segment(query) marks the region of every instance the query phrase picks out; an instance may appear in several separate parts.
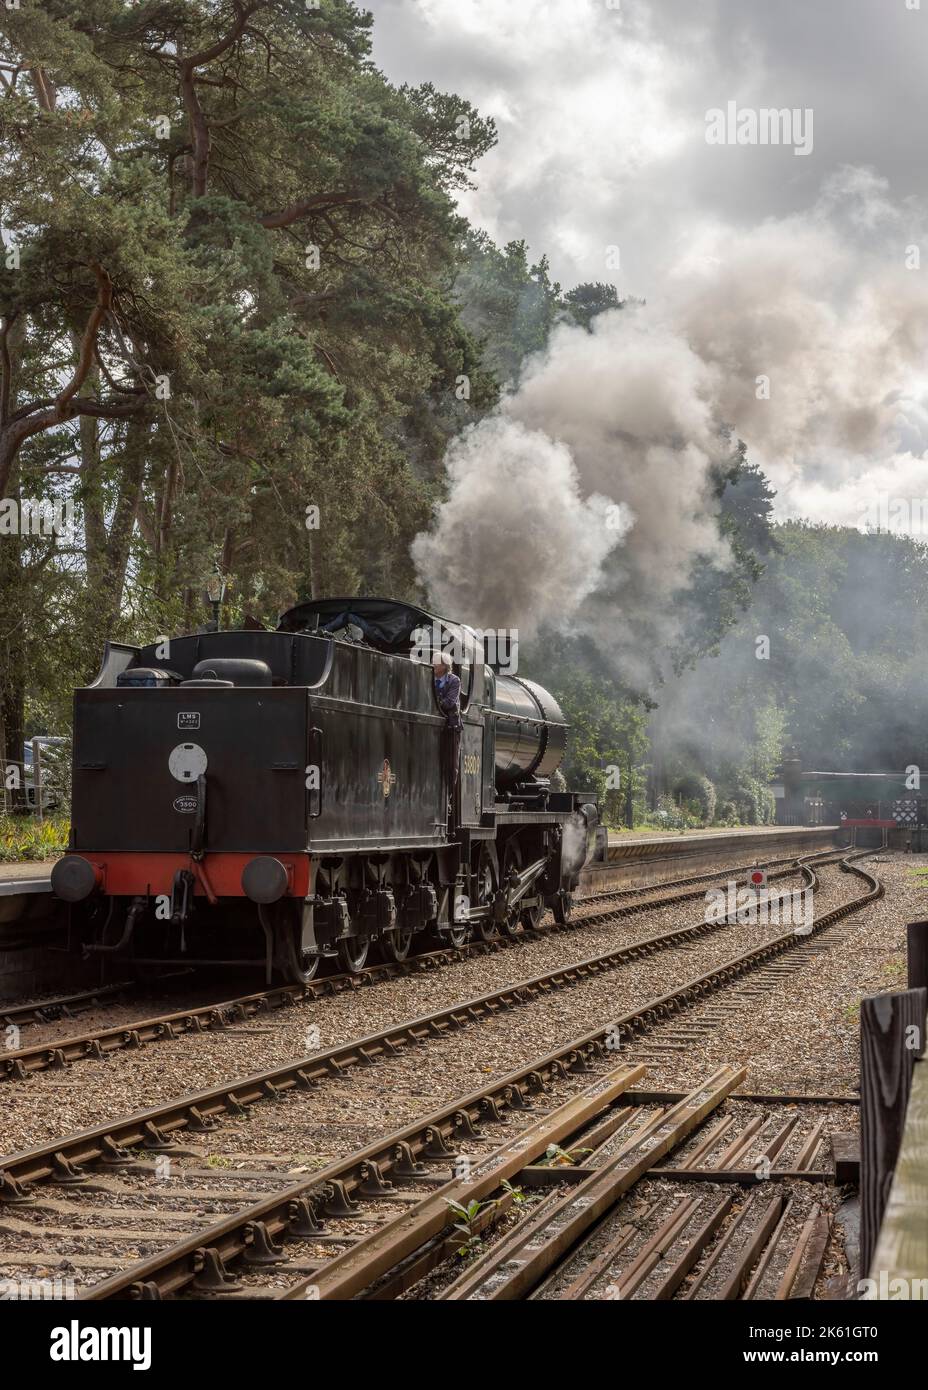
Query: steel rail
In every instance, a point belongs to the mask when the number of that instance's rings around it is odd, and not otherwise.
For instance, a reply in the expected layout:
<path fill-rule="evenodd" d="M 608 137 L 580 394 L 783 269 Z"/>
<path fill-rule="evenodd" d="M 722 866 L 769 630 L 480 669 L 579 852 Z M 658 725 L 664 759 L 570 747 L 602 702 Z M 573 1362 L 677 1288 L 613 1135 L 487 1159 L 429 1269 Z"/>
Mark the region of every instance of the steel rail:
<path fill-rule="evenodd" d="M 107 998 L 133 991 L 137 988 L 137 981 L 128 980 L 90 988 L 80 992 L 17 1004 L 0 1002 L 0 1026 L 23 1025 L 58 1021 L 61 1016 L 68 1017 L 74 1012 L 82 1011 Z"/>
<path fill-rule="evenodd" d="M 503 1120 L 507 1113 L 530 1111 L 530 1097 L 541 1096 L 556 1079 L 564 1080 L 570 1072 L 584 1075 L 589 1069 L 588 1055 L 573 1042 L 512 1072 L 480 1089 L 456 1098 L 438 1110 L 353 1153 L 328 1164 L 322 1171 L 262 1198 L 253 1205 L 100 1282 L 87 1291 L 86 1297 L 97 1302 L 119 1297 L 150 1298 L 178 1292 L 194 1282 L 207 1263 L 215 1270 L 247 1255 L 260 1230 L 262 1240 L 310 1234 L 320 1229 L 320 1220 L 327 1210 L 350 1214 L 357 1199 L 390 1196 L 393 1178 L 412 1182 L 430 1174 L 422 1159 L 453 1161 L 454 1151 L 447 1146 L 474 1138 L 481 1126 Z M 565 1106 L 592 1096 L 598 1103 L 583 1122 L 605 1109 L 646 1072 L 644 1065 L 614 1068 L 606 1077 L 595 1078 Z"/>
<path fill-rule="evenodd" d="M 570 987 L 631 962 L 687 942 L 700 935 L 720 930 L 727 918 L 708 922 L 697 923 L 537 975 L 507 986 L 316 1053 L 279 1067 L 193 1094 L 115 1122 L 80 1132 L 66 1141 L 57 1141 L 0 1159 L 0 1198 L 4 1197 L 4 1184 L 38 1181 L 56 1174 L 67 1176 L 70 1165 L 118 1155 L 116 1151 L 127 1145 L 143 1143 L 156 1148 L 171 1131 L 188 1126 L 199 1130 L 211 1118 L 271 1094 L 298 1086 L 310 1086 L 349 1067 L 396 1055 L 401 1049 L 531 1002 L 553 990 Z M 814 871 L 805 867 L 802 871 L 814 879 Z"/>
<path fill-rule="evenodd" d="M 579 929 L 595 921 L 616 920 L 700 896 L 702 888 L 693 893 L 629 905 L 544 928 L 512 938 L 499 938 L 486 942 L 478 941 L 414 957 L 406 961 L 378 963 L 357 975 L 344 974 L 311 981 L 305 986 L 281 985 L 229 1000 L 133 1021 L 83 1034 L 54 1039 L 0 1053 L 0 1080 L 26 1080 L 30 1075 L 89 1059 L 99 1059 L 114 1052 L 207 1031 L 221 1030 L 272 1010 L 296 1005 L 308 999 L 326 997 L 386 979 L 402 978 L 463 960 L 519 945 L 522 940 Z M 694 934 L 716 929 L 729 918 L 682 929 L 690 935 L 684 938 L 677 931 L 644 940 L 645 953 L 672 946 Z M 804 859 L 768 877 L 772 879 L 788 877 L 809 867 Z M 576 968 L 587 968 L 589 961 L 576 962 Z"/>
<path fill-rule="evenodd" d="M 551 1076 L 588 1070 L 599 1060 L 610 1054 L 617 1030 L 622 1038 L 646 1031 L 663 1018 L 682 1010 L 772 957 L 809 940 L 789 932 L 728 961 L 619 1019 L 596 1028 L 440 1113 L 329 1165 L 321 1173 L 312 1175 L 109 1279 L 91 1291 L 90 1297 L 151 1297 L 174 1292 L 190 1284 L 203 1269 L 206 1251 L 214 1251 L 225 1263 L 244 1255 L 262 1227 L 273 1237 L 288 1230 L 297 1235 L 311 1229 L 312 1207 L 366 1186 L 367 1192 L 376 1191 L 385 1174 L 415 1171 L 412 1144 L 420 1144 L 419 1153 L 453 1155 L 445 1140 L 469 1135 L 477 1113 L 496 1116 L 500 1095 L 508 1105 L 523 1108 L 527 1093 L 539 1092 Z M 312 1085 L 349 1064 L 395 1054 L 395 1044 L 384 1033 L 262 1075 L 199 1095 L 90 1131 L 7 1160 L 0 1159 L 0 1195 L 26 1197 L 19 1184 L 51 1176 L 59 1160 L 89 1162 L 107 1153 L 118 1161 L 117 1142 L 140 1142 L 163 1147 L 170 1132 L 188 1127 L 201 1128 L 214 1115 L 297 1085 Z M 813 924 L 812 935 L 820 932 L 883 895 L 883 885 L 871 874 L 845 860 L 845 869 L 869 883 L 866 894 L 827 911 Z M 433 1017 L 404 1025 L 406 1041 L 426 1041 L 442 1031 L 432 1029 Z"/>
<path fill-rule="evenodd" d="M 667 1112 L 658 1116 L 629 1147 L 623 1147 L 551 1205 L 518 1226 L 496 1246 L 491 1248 L 440 1295 L 443 1300 L 512 1300 L 524 1296 L 551 1268 L 658 1160 L 673 1149 L 709 1116 L 746 1077 L 746 1068 L 723 1067 Z M 315 1277 L 322 1297 L 343 1297 L 357 1290 L 340 1282 L 328 1265 Z M 335 1260 L 349 1266 L 354 1251 L 350 1250 Z M 299 1297 L 300 1284 L 281 1297 Z"/>

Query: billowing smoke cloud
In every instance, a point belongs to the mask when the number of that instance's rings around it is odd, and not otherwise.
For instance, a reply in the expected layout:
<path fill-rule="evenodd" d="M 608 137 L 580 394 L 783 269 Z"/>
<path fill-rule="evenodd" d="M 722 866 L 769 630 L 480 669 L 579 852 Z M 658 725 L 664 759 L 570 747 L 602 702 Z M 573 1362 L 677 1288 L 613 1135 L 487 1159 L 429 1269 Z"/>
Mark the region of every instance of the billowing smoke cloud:
<path fill-rule="evenodd" d="M 709 479 L 710 464 L 730 449 L 713 418 L 714 372 L 673 332 L 649 321 L 643 309 L 607 311 L 593 320 L 592 333 L 569 323 L 556 327 L 546 351 L 527 360 L 520 380 L 496 413 L 452 442 L 446 462 L 450 490 L 431 531 L 415 538 L 412 557 L 435 606 L 482 626 L 516 627 L 527 637 L 543 626 L 605 629 L 613 652 L 628 651 L 643 631 L 660 643 L 670 643 L 676 630 L 671 596 L 688 584 L 695 557 L 707 556 L 724 566 L 729 552 L 719 538 Z M 592 595 L 598 598 L 586 621 L 578 615 Z"/>
<path fill-rule="evenodd" d="M 629 510 L 582 486 L 570 451 L 563 443 L 512 418 L 496 414 L 464 432 L 450 447 L 446 460 L 450 491 L 448 501 L 440 507 L 434 529 L 415 538 L 412 555 L 436 609 L 484 628 L 518 628 L 522 635 L 530 635 L 542 620 L 573 612 L 578 604 L 603 583 L 603 563 L 633 523 Z M 559 558 L 555 564 L 539 563 L 549 551 Z"/>
<path fill-rule="evenodd" d="M 678 618 L 672 597 L 688 586 L 697 559 L 724 567 L 730 556 L 720 537 L 710 479 L 712 464 L 731 454 L 731 428 L 779 488 L 782 514 L 815 514 L 814 500 L 841 494 L 852 513 L 834 517 L 858 525 L 892 475 L 912 479 L 926 447 L 928 279 L 912 268 L 918 208 L 893 206 L 885 183 L 866 170 L 844 169 L 830 179 L 813 209 L 742 231 L 705 225 L 668 273 L 664 292 L 645 306 L 600 314 L 589 332 L 570 324 L 556 327 L 546 351 L 530 359 L 495 415 L 454 443 L 448 455 L 449 493 L 429 534 L 418 537 L 413 551 L 419 574 L 434 601 L 478 624 L 516 626 L 529 634 L 545 624 L 606 632 L 615 660 L 636 678 L 642 638 L 658 650 L 673 645 Z M 623 520 L 617 532 L 605 527 L 616 506 Z"/>
<path fill-rule="evenodd" d="M 709 480 L 709 466 L 731 450 L 713 417 L 713 399 L 717 393 L 714 369 L 696 355 L 679 335 L 639 307 L 610 311 L 594 318 L 591 333 L 570 324 L 557 327 L 547 352 L 528 361 L 518 387 L 503 403 L 503 419 L 517 420 L 562 441 L 572 452 L 585 490 L 595 490 L 629 507 L 634 519 L 621 548 L 610 561 L 600 591 L 610 591 L 618 641 L 632 619 L 669 640 L 673 617 L 665 608 L 673 593 L 688 585 L 693 560 L 703 555 L 724 566 L 728 548 L 720 541 Z"/>

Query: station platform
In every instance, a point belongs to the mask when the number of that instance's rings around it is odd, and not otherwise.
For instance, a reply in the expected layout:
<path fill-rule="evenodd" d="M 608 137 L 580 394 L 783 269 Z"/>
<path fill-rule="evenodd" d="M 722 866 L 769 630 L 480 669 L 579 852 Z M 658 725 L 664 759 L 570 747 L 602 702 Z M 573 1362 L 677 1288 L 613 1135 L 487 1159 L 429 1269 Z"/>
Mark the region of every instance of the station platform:
<path fill-rule="evenodd" d="M 54 861 L 0 864 L 0 923 L 12 921 L 17 918 L 32 915 L 31 909 L 41 905 L 44 898 L 46 910 L 50 902 L 51 888 L 50 873 Z"/>
<path fill-rule="evenodd" d="M 746 838 L 778 836 L 785 834 L 808 835 L 843 828 L 837 825 L 808 827 L 804 826 L 765 825 L 760 826 L 719 827 L 672 831 L 658 829 L 637 831 L 609 830 L 609 844 L 639 843 L 656 839 L 668 842 L 674 841 L 727 838 Z"/>
<path fill-rule="evenodd" d="M 18 882 L 23 880 L 48 881 L 55 859 L 46 861 L 26 861 L 11 863 L 0 863 L 0 884 L 10 882 Z"/>
<path fill-rule="evenodd" d="M 773 826 L 675 832 L 611 832 L 604 858 L 587 866 L 581 877 L 580 896 L 614 887 L 636 887 L 648 882 L 656 883 L 709 869 L 719 864 L 745 865 L 755 861 L 796 857 L 848 843 L 848 837 L 840 825 L 815 827 Z"/>

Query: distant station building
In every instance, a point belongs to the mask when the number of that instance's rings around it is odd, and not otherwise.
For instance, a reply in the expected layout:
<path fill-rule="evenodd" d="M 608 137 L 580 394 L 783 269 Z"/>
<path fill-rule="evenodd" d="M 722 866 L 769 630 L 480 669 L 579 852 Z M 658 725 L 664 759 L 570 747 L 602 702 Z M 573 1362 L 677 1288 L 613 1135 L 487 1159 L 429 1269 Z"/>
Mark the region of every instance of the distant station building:
<path fill-rule="evenodd" d="M 838 772 L 803 769 L 800 758 L 788 757 L 783 759 L 771 788 L 776 800 L 778 825 L 842 825 L 851 832 L 856 843 L 863 845 L 885 843 L 896 848 L 920 849 L 928 846 L 928 802 L 924 793 L 909 786 L 906 772 Z"/>

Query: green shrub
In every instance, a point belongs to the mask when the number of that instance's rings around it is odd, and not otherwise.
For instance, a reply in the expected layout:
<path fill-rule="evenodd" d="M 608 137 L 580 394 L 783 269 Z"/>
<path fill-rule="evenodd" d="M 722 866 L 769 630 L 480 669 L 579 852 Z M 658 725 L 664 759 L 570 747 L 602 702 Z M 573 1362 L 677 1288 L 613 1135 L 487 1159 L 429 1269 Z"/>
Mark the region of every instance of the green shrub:
<path fill-rule="evenodd" d="M 0 816 L 0 862 L 42 861 L 58 857 L 67 850 L 70 830 L 69 817 L 59 815 L 47 816 L 41 821 L 33 815 L 12 816 Z"/>

